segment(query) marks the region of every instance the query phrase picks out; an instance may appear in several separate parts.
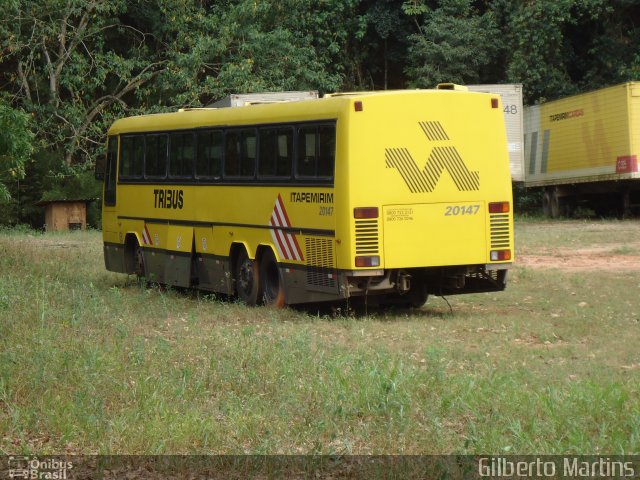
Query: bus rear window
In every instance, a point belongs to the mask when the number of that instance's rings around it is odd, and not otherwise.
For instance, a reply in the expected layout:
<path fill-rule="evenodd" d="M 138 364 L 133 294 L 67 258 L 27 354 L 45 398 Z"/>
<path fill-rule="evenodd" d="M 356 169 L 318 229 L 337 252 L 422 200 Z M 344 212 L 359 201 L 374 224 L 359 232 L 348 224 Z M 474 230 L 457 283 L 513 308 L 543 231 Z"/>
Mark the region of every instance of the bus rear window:
<path fill-rule="evenodd" d="M 143 173 L 144 157 L 144 137 L 141 135 L 137 135 L 133 136 L 121 136 L 120 167 L 119 171 L 120 177 L 127 178 L 141 178 Z"/>

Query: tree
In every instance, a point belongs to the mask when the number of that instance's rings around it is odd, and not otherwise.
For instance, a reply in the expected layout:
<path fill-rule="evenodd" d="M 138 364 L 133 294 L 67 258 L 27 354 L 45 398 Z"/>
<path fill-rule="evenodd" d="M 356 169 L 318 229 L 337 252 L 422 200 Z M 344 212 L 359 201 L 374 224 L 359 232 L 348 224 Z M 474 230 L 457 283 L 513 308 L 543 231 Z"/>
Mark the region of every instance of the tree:
<path fill-rule="evenodd" d="M 433 87 L 440 82 L 469 83 L 478 83 L 482 78 L 483 69 L 490 65 L 497 50 L 496 38 L 501 38 L 490 10 L 481 12 L 474 8 L 471 0 L 437 0 L 435 8 L 431 8 L 424 2 L 416 0 L 404 3 L 404 11 L 415 19 L 417 33 L 410 36 L 406 71 L 410 86 L 419 87 Z"/>
<path fill-rule="evenodd" d="M 0 201 L 8 202 L 11 197 L 6 181 L 23 179 L 25 172 L 25 164 L 29 159 L 33 150 L 33 134 L 30 129 L 30 120 L 28 115 L 21 111 L 14 109 L 2 100 L 0 100 L 0 142 Z"/>

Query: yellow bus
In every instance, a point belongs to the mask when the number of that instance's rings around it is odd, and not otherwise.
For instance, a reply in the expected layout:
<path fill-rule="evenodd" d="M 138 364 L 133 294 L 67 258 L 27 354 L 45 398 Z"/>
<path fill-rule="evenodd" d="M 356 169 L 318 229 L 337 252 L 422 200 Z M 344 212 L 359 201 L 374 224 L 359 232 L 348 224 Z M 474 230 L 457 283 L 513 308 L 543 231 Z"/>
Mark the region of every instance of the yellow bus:
<path fill-rule="evenodd" d="M 96 168 L 97 176 L 104 179 L 102 219 L 105 263 L 108 270 L 141 276 L 158 283 L 234 295 L 248 304 L 281 305 L 365 297 L 371 300 L 417 306 L 424 304 L 429 294 L 443 295 L 504 290 L 507 271 L 514 259 L 512 201 L 507 143 L 499 95 L 469 92 L 458 86 L 445 85 L 433 90 L 398 91 L 327 95 L 320 99 L 224 108 L 187 109 L 172 113 L 139 116 L 117 120 L 108 131 L 105 164 Z"/>

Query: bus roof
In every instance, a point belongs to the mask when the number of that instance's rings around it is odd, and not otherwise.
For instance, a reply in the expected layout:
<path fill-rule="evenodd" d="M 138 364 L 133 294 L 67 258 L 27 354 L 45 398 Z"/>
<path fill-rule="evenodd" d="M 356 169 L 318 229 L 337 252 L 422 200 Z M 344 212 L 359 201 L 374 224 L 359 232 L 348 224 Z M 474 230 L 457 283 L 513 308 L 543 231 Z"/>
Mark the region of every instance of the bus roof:
<path fill-rule="evenodd" d="M 376 96 L 425 95 L 478 94 L 473 92 L 462 92 L 454 90 L 421 89 L 359 92 L 342 92 L 327 94 L 323 98 L 310 100 L 255 104 L 234 108 L 225 107 L 219 108 L 185 108 L 175 112 L 140 115 L 116 120 L 108 130 L 108 135 L 128 133 L 200 128 L 208 126 L 239 126 L 245 124 L 250 124 L 307 121 L 336 118 L 350 109 L 354 102 Z"/>

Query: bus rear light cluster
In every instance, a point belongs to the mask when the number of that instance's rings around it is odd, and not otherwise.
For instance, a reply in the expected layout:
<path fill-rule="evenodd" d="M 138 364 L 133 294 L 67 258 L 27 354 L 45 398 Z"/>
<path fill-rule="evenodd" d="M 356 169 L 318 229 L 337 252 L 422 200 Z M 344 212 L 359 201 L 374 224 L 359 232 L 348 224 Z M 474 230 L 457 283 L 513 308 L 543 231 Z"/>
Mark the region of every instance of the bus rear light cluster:
<path fill-rule="evenodd" d="M 489 213 L 508 213 L 510 210 L 510 206 L 509 202 L 491 202 L 493 203 L 489 203 Z"/>
<path fill-rule="evenodd" d="M 490 257 L 491 261 L 506 261 L 511 260 L 511 251 L 508 249 L 504 250 L 492 250 L 490 253 Z"/>
<path fill-rule="evenodd" d="M 378 218 L 379 214 L 378 211 L 378 207 L 358 207 L 354 209 L 354 219 L 363 219 Z"/>
<path fill-rule="evenodd" d="M 355 256 L 355 267 L 376 267 L 380 266 L 380 256 Z"/>
<path fill-rule="evenodd" d="M 497 98 L 491 98 L 491 107 L 494 108 L 498 108 L 499 104 L 499 102 Z"/>

